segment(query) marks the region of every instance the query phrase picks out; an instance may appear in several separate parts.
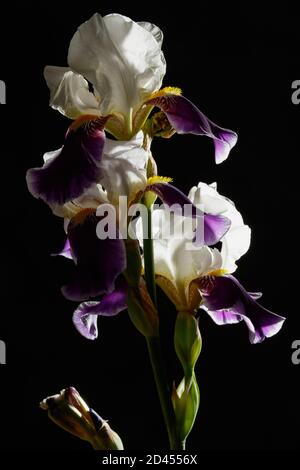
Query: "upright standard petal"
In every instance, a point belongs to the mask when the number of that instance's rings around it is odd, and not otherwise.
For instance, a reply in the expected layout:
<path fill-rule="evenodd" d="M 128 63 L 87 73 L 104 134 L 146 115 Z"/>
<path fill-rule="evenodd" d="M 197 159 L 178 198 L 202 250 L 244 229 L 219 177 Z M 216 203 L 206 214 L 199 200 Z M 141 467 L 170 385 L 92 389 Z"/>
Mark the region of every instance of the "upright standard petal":
<path fill-rule="evenodd" d="M 102 162 L 102 176 L 100 181 L 101 185 L 105 188 L 109 202 L 115 205 L 119 205 L 119 196 L 127 196 L 129 204 L 135 197 L 137 193 L 144 190 L 147 182 L 147 164 L 149 156 L 148 152 L 142 148 L 143 140 L 143 132 L 139 132 L 134 138 L 128 141 L 115 141 L 107 138 L 104 146 Z"/>
<path fill-rule="evenodd" d="M 220 325 L 221 324 L 235 323 L 244 320 L 249 330 L 249 338 L 251 343 L 258 343 L 262 341 L 266 338 L 274 335 L 279 332 L 285 320 L 285 318 L 274 313 L 266 309 L 256 302 L 257 294 L 248 293 L 238 281 L 232 275 L 217 277 L 211 277 L 208 283 L 205 278 L 199 281 L 199 286 L 203 299 L 203 306 L 215 322 Z"/>
<path fill-rule="evenodd" d="M 127 308 L 127 284 L 122 275 L 116 281 L 115 290 L 109 294 L 104 295 L 101 301 L 99 302 L 92 301 L 81 303 L 75 311 L 73 315 L 73 322 L 75 327 L 81 335 L 88 339 L 93 340 L 98 337 L 98 333 L 97 322 L 98 316 L 112 316 L 116 315 Z"/>
<path fill-rule="evenodd" d="M 68 226 L 68 237 L 76 266 L 73 280 L 68 284 L 62 288 L 63 295 L 68 299 L 77 301 L 86 300 L 105 293 L 109 293 L 114 290 L 116 278 L 126 269 L 126 255 L 124 241 L 118 238 L 114 239 L 109 238 L 103 239 L 99 239 L 96 232 L 97 224 L 103 218 L 97 216 L 94 209 L 84 209 L 74 217 L 71 220 Z"/>
<path fill-rule="evenodd" d="M 164 57 L 157 39 L 158 32 L 152 28 L 141 26 L 125 16 L 114 14 L 108 15 L 103 18 L 99 14 L 95 14 L 86 22 L 80 26 L 71 41 L 68 56 L 68 62 L 71 68 L 82 75 L 93 84 L 96 93 L 100 100 L 100 111 L 102 115 L 113 113 L 121 113 L 127 120 L 131 110 L 136 111 L 146 99 L 156 90 L 160 88 L 166 67 Z"/>
<path fill-rule="evenodd" d="M 71 125 L 66 135 L 64 147 L 51 158 L 47 160 L 42 168 L 35 168 L 28 170 L 26 177 L 28 188 L 33 196 L 42 199 L 49 204 L 57 204 L 61 205 L 71 200 L 80 196 L 86 190 L 99 180 L 102 175 L 101 164 L 101 160 L 105 139 L 105 135 L 103 130 L 107 118 L 95 118 L 95 116 L 83 116 Z"/>
<path fill-rule="evenodd" d="M 249 226 L 245 225 L 242 216 L 231 200 L 218 193 L 216 183 L 209 185 L 201 182 L 196 186 L 192 187 L 188 196 L 195 205 L 200 205 L 206 213 L 217 215 L 221 215 L 227 217 L 231 223 L 230 228 L 221 241 L 222 245 L 221 252 L 223 260 L 223 267 L 229 274 L 235 271 L 237 267 L 236 262 L 240 257 L 248 251 L 250 245 L 251 233 Z"/>
<path fill-rule="evenodd" d="M 156 182 L 152 183 L 150 182 L 146 189 L 153 192 L 168 206 L 173 210 L 178 211 L 180 215 L 184 215 L 188 217 L 194 217 L 198 219 L 198 223 L 195 229 L 195 244 L 202 245 L 204 244 L 210 246 L 215 244 L 220 241 L 222 237 L 226 234 L 230 227 L 231 223 L 227 217 L 220 215 L 205 214 L 201 209 L 196 207 L 187 196 L 171 184 L 162 182 Z"/>
<path fill-rule="evenodd" d="M 138 22 L 137 24 L 142 27 L 148 31 L 153 35 L 160 47 L 162 46 L 163 40 L 163 33 L 160 29 L 160 28 L 153 24 L 148 22 Z"/>
<path fill-rule="evenodd" d="M 237 141 L 237 134 L 230 130 L 221 128 L 210 120 L 191 102 L 186 98 L 178 94 L 167 93 L 163 94 L 158 93 L 158 94 L 146 102 L 145 104 L 150 104 L 159 107 L 167 116 L 170 123 L 179 134 L 189 133 L 207 136 L 213 139 L 215 148 L 215 159 L 217 164 L 222 162 L 227 159 L 230 151 L 233 148 Z"/>
<path fill-rule="evenodd" d="M 99 115 L 99 107 L 97 99 L 89 89 L 88 82 L 80 75 L 74 72 L 69 68 L 64 67 L 46 66 L 44 72 L 44 76 L 50 91 L 50 106 L 71 119 L 76 119 L 83 114 L 92 114 Z"/>

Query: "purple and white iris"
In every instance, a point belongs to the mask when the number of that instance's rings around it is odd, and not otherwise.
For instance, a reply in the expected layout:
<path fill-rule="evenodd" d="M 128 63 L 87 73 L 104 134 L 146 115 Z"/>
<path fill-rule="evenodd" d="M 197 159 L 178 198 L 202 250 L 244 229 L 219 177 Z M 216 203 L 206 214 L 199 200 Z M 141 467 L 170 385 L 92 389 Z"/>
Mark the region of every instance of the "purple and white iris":
<path fill-rule="evenodd" d="M 250 343 L 257 343 L 268 337 L 272 336 L 280 330 L 285 319 L 261 306 L 257 301 L 261 294 L 248 293 L 240 283 L 231 275 L 237 268 L 235 262 L 249 249 L 251 229 L 244 223 L 241 215 L 237 210 L 232 202 L 218 193 L 215 185 L 207 185 L 203 183 L 199 183 L 198 187 L 193 187 L 189 194 L 189 199 L 196 205 L 201 203 L 204 210 L 214 215 L 221 215 L 231 220 L 231 225 L 228 231 L 220 237 L 221 249 L 216 248 L 205 245 L 199 247 L 190 244 L 191 236 L 189 226 L 184 224 L 184 217 L 174 214 L 171 218 L 174 236 L 170 238 L 163 237 L 165 226 L 170 224 L 170 215 L 168 209 L 159 209 L 153 212 L 153 229 L 156 234 L 154 241 L 154 257 L 156 277 L 157 282 L 175 305 L 178 311 L 188 311 L 193 315 L 200 307 L 206 310 L 216 324 L 221 325 L 236 323 L 243 320 L 248 328 Z M 141 224 L 136 227 L 142 244 Z"/>
<path fill-rule="evenodd" d="M 102 18 L 100 14 L 95 14 L 78 28 L 70 43 L 68 58 L 69 67 L 46 66 L 45 77 L 50 90 L 50 105 L 74 121 L 67 133 L 63 147 L 52 154 L 42 168 L 35 168 L 28 171 L 27 178 L 28 188 L 33 195 L 52 205 L 61 205 L 79 197 L 101 179 L 105 144 L 105 129 L 120 141 L 129 141 L 142 129 L 153 108 L 158 107 L 163 111 L 177 133 L 190 133 L 208 136 L 214 140 L 216 162 L 219 163 L 226 159 L 232 147 L 236 144 L 237 136 L 234 132 L 221 128 L 208 119 L 197 107 L 171 87 L 160 89 L 166 69 L 166 63 L 161 49 L 163 36 L 158 26 L 145 22 L 136 23 L 124 16 L 116 14 L 108 15 Z"/>

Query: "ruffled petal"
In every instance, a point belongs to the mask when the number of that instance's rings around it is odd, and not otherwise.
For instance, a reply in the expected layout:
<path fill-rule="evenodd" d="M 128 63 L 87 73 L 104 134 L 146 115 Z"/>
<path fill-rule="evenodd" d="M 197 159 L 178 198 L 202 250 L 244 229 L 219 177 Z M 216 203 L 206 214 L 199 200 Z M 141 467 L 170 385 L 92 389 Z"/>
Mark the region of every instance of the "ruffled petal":
<path fill-rule="evenodd" d="M 84 116 L 71 125 L 66 135 L 64 146 L 47 160 L 42 168 L 35 168 L 28 170 L 26 177 L 28 188 L 33 196 L 42 199 L 49 204 L 57 204 L 61 205 L 80 196 L 87 189 L 94 184 L 98 182 L 102 175 L 101 160 L 105 139 L 105 135 L 103 129 L 107 118 L 96 118 L 88 116 Z"/>
<path fill-rule="evenodd" d="M 147 172 L 148 152 L 142 148 L 143 138 L 143 132 L 139 132 L 134 138 L 129 141 L 114 141 L 107 138 L 104 148 L 102 162 L 102 177 L 100 181 L 101 185 L 105 188 L 109 202 L 118 206 L 120 196 L 127 196 L 129 202 L 133 199 L 138 192 L 145 189 L 147 181 Z"/>
<path fill-rule="evenodd" d="M 186 98 L 180 95 L 166 93 L 152 98 L 144 104 L 150 104 L 159 107 L 167 116 L 170 123 L 176 131 L 177 133 L 182 134 L 189 133 L 207 136 L 213 139 L 215 148 L 215 160 L 217 164 L 222 162 L 227 159 L 230 151 L 233 148 L 237 141 L 237 134 L 230 130 L 221 128 L 210 120 L 191 102 Z"/>
<path fill-rule="evenodd" d="M 146 30 L 150 32 L 153 36 L 161 48 L 163 41 L 163 33 L 160 28 L 153 24 L 148 22 L 138 22 L 137 24 L 142 27 Z"/>
<path fill-rule="evenodd" d="M 73 280 L 62 288 L 63 295 L 68 299 L 76 301 L 87 300 L 102 294 L 112 292 L 115 286 L 115 279 L 126 269 L 126 257 L 124 241 L 118 238 L 114 239 L 108 238 L 100 240 L 97 236 L 97 225 L 103 218 L 96 215 L 95 211 L 91 209 L 85 209 L 72 218 L 68 226 L 68 237 L 76 266 Z"/>
<path fill-rule="evenodd" d="M 231 200 L 221 195 L 217 191 L 216 183 L 209 185 L 200 182 L 197 186 L 192 187 L 189 193 L 189 197 L 194 204 L 203 208 L 204 212 L 214 215 L 221 215 L 227 217 L 231 223 L 230 228 L 222 239 L 222 245 L 221 252 L 223 260 L 223 267 L 229 274 L 235 271 L 237 267 L 236 262 L 240 257 L 248 251 L 251 239 L 251 231 L 249 227 L 245 225 L 242 216 Z"/>
<path fill-rule="evenodd" d="M 274 313 L 266 309 L 256 302 L 255 297 L 257 298 L 258 294 L 249 294 L 237 280 L 233 276 L 229 276 L 216 277 L 212 278 L 209 289 L 202 293 L 204 303 L 203 304 L 208 311 L 210 315 L 217 324 L 222 324 L 235 323 L 239 321 L 244 320 L 248 328 L 250 342 L 254 344 L 262 341 L 266 338 L 274 335 L 279 332 L 285 320 L 285 318 Z"/>
<path fill-rule="evenodd" d="M 144 100 L 148 98 L 154 91 L 160 88 L 165 71 L 165 62 L 160 45 L 148 28 L 142 27 L 127 17 L 117 14 L 106 15 L 103 19 L 100 14 L 95 14 L 86 22 L 81 25 L 71 40 L 68 57 L 68 62 L 71 68 L 82 75 L 93 84 L 95 90 L 100 99 L 100 110 L 102 115 L 113 113 L 120 113 L 127 117 L 131 109 L 135 110 L 139 108 Z"/>
<path fill-rule="evenodd" d="M 127 284 L 122 276 L 119 276 L 116 282 L 115 290 L 109 294 L 104 295 L 101 301 L 99 302 L 92 301 L 81 303 L 75 311 L 73 315 L 73 322 L 75 327 L 81 335 L 88 339 L 93 340 L 97 338 L 98 334 L 97 322 L 98 316 L 112 316 L 116 315 L 127 308 Z"/>
<path fill-rule="evenodd" d="M 44 76 L 50 91 L 50 106 L 71 119 L 76 119 L 83 114 L 93 114 L 98 115 L 99 111 L 98 102 L 95 96 L 89 90 L 88 82 L 80 75 L 74 72 L 69 68 L 64 67 L 46 66 L 44 72 Z"/>

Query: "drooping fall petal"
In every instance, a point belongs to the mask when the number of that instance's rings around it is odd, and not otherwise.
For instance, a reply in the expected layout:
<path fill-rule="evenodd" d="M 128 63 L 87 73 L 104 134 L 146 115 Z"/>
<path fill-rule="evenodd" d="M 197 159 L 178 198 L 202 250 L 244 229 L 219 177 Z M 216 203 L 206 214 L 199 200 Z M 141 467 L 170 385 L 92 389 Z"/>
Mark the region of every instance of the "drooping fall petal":
<path fill-rule="evenodd" d="M 146 102 L 148 104 L 159 107 L 167 116 L 170 123 L 178 134 L 192 133 L 193 134 L 207 136 L 213 139 L 215 148 L 215 157 L 216 163 L 220 163 L 227 159 L 230 151 L 233 148 L 237 141 L 237 134 L 230 130 L 222 128 L 207 118 L 193 103 L 183 96 L 178 94 L 167 93 L 165 94 L 159 94 Z"/>
<path fill-rule="evenodd" d="M 98 333 L 97 322 L 98 316 L 113 316 L 124 310 L 127 305 L 127 284 L 123 277 L 120 275 L 116 282 L 114 291 L 108 294 L 104 295 L 100 302 L 94 301 L 85 302 L 80 304 L 73 314 L 73 321 L 74 325 L 81 335 L 88 339 L 93 340 L 98 337 Z"/>
<path fill-rule="evenodd" d="M 72 252 L 73 258 L 76 264 L 73 280 L 62 288 L 63 295 L 70 300 L 80 301 L 95 297 L 99 295 L 112 292 L 114 290 L 116 278 L 123 272 L 126 266 L 126 255 L 124 241 L 118 238 L 113 239 L 111 238 L 99 239 L 96 232 L 97 224 L 101 221 L 103 217 L 97 216 L 94 209 L 85 209 L 75 216 L 70 222 L 68 226 L 68 237 Z"/>
<path fill-rule="evenodd" d="M 105 135 L 103 129 L 107 118 L 96 118 L 93 116 L 83 116 L 73 123 L 66 134 L 65 143 L 62 149 L 52 153 L 51 157 L 45 162 L 44 167 L 29 169 L 26 176 L 28 188 L 32 195 L 43 200 L 49 204 L 57 204 L 61 205 L 80 196 L 86 190 L 94 184 L 98 182 L 102 174 L 101 163 L 101 159 L 105 141 Z"/>
<path fill-rule="evenodd" d="M 259 295 L 248 293 L 244 288 L 232 275 L 227 276 L 213 277 L 210 283 L 206 285 L 206 289 L 201 291 L 204 301 L 203 305 L 214 321 L 218 324 L 236 323 L 242 320 L 245 322 L 249 331 L 249 338 L 251 343 L 258 343 L 262 341 L 266 338 L 275 335 L 282 327 L 285 318 L 274 313 L 261 306 L 255 299 Z M 201 289 L 201 281 L 200 283 L 200 291 Z"/>

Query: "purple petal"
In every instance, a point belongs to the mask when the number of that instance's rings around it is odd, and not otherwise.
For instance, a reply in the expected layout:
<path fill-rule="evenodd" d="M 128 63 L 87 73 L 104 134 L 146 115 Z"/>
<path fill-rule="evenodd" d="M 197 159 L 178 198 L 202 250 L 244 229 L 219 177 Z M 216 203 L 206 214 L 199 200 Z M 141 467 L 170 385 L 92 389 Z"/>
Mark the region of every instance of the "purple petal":
<path fill-rule="evenodd" d="M 233 310 L 228 309 L 224 309 L 222 310 L 218 310 L 212 311 L 206 310 L 209 315 L 217 325 L 234 324 L 238 323 L 244 319 Z"/>
<path fill-rule="evenodd" d="M 75 311 L 73 315 L 73 323 L 81 335 L 88 339 L 95 340 L 98 335 L 97 320 L 98 316 L 113 316 L 127 308 L 127 284 L 122 276 L 119 276 L 116 282 L 116 287 L 114 291 L 109 294 L 104 295 L 104 296 L 100 302 L 93 301 L 81 303 Z"/>
<path fill-rule="evenodd" d="M 46 203 L 63 205 L 66 202 L 78 197 L 93 184 L 98 182 L 102 175 L 101 164 L 102 153 L 105 141 L 104 126 L 108 118 L 97 118 L 89 116 L 82 116 L 70 126 L 65 138 L 65 143 L 58 155 L 48 160 L 42 168 L 35 168 L 28 170 L 26 177 L 29 190 L 34 197 L 43 199 Z"/>
<path fill-rule="evenodd" d="M 263 294 L 261 292 L 257 292 L 253 293 L 255 292 L 251 293 L 253 292 L 248 292 L 248 294 L 253 298 L 251 299 L 257 300 L 261 298 Z"/>
<path fill-rule="evenodd" d="M 204 243 L 209 246 L 215 244 L 220 241 L 223 237 L 228 231 L 231 225 L 231 221 L 227 217 L 220 215 L 205 214 L 204 219 Z M 196 246 L 198 244 L 197 239 L 197 231 L 196 233 L 195 242 Z M 199 239 L 201 246 L 201 236 Z"/>
<path fill-rule="evenodd" d="M 186 98 L 180 95 L 170 94 L 166 94 L 149 100 L 146 104 L 151 104 L 160 108 L 167 116 L 170 123 L 176 131 L 178 133 L 189 133 L 207 136 L 214 140 L 215 150 L 215 157 L 216 163 L 220 163 L 227 158 L 231 149 L 233 148 L 237 141 L 237 134 L 231 130 L 223 129 L 211 121 L 191 102 Z"/>
<path fill-rule="evenodd" d="M 67 238 L 64 246 L 62 250 L 58 253 L 55 253 L 51 255 L 53 256 L 62 256 L 68 259 L 73 259 L 70 243 L 68 239 L 69 238 Z"/>
<path fill-rule="evenodd" d="M 242 319 L 247 325 L 249 332 L 249 338 L 251 343 L 258 343 L 262 341 L 267 337 L 275 335 L 282 327 L 285 318 L 274 313 L 266 309 L 253 299 L 253 294 L 249 294 L 237 280 L 233 276 L 214 277 L 212 279 L 211 288 L 207 291 L 202 293 L 204 301 L 204 306 L 208 311 L 210 315 L 217 324 L 225 324 L 238 322 Z M 201 291 L 201 283 L 199 286 Z"/>
<path fill-rule="evenodd" d="M 62 288 L 63 295 L 68 299 L 78 301 L 83 300 L 87 300 L 101 294 L 113 291 L 116 278 L 126 269 L 126 257 L 124 241 L 118 238 L 114 239 L 107 238 L 102 240 L 97 237 L 96 230 L 97 224 L 103 217 L 98 217 L 93 209 L 85 209 L 72 218 L 68 226 L 68 237 L 71 247 L 73 258 L 76 264 L 76 269 L 72 282 Z"/>
<path fill-rule="evenodd" d="M 197 226 L 196 233 L 194 241 L 196 245 L 201 245 L 205 244 L 209 246 L 215 244 L 226 234 L 230 227 L 231 223 L 229 219 L 221 215 L 216 215 L 206 214 L 194 205 L 187 196 L 174 186 L 168 183 L 158 182 L 160 183 L 154 183 L 148 186 L 147 190 L 154 192 L 160 199 L 176 213 L 183 216 L 183 208 L 185 216 L 198 218 L 199 222 Z"/>

